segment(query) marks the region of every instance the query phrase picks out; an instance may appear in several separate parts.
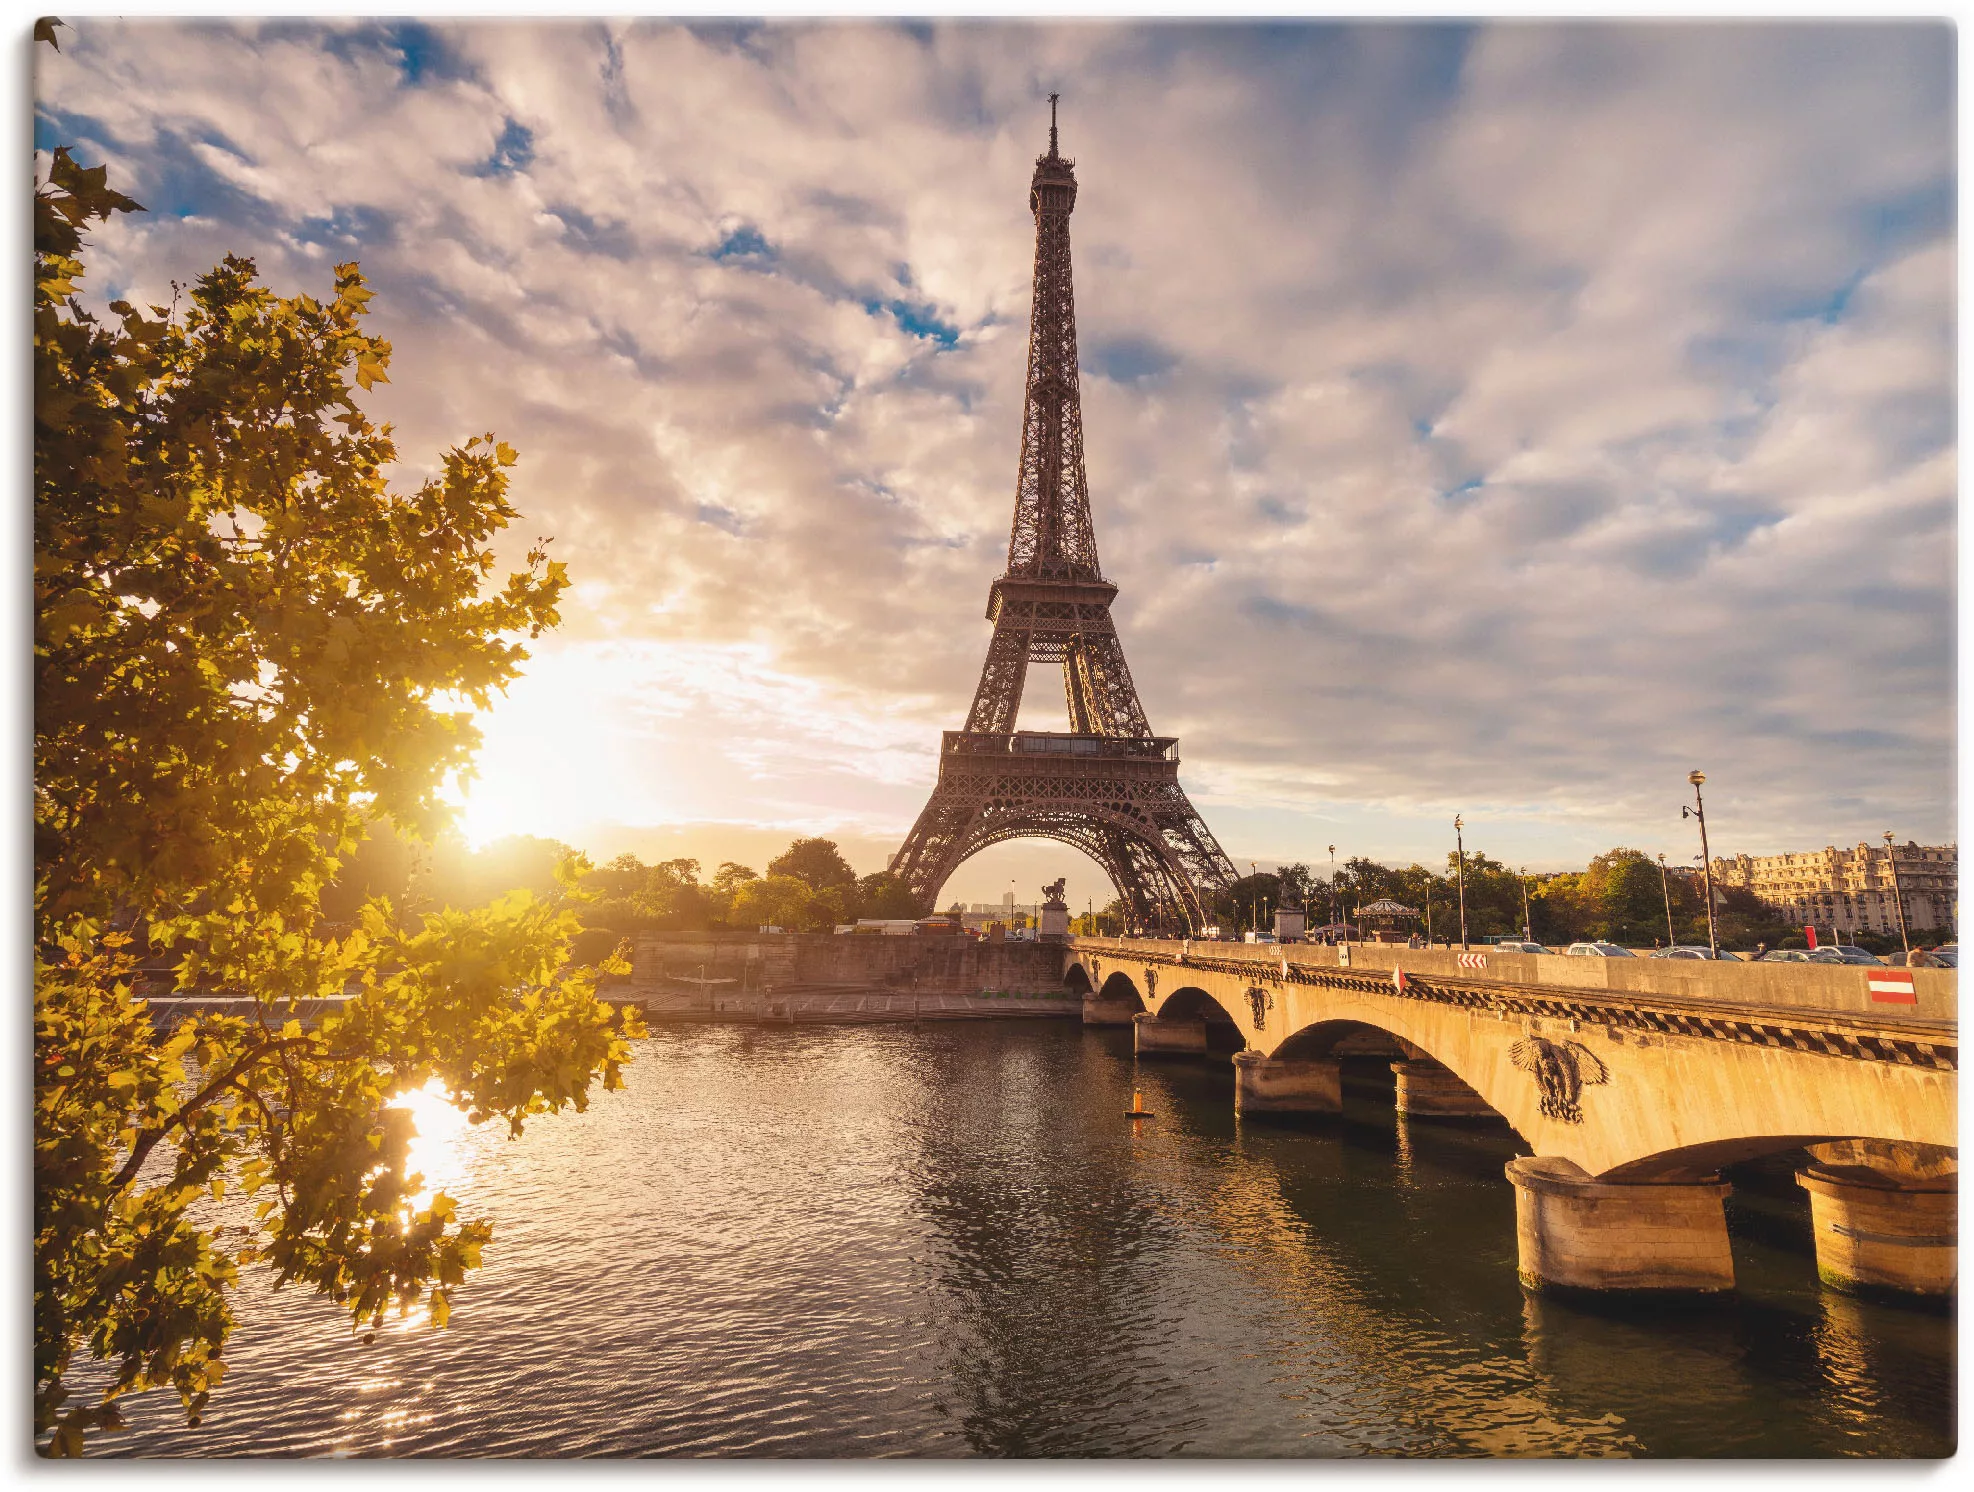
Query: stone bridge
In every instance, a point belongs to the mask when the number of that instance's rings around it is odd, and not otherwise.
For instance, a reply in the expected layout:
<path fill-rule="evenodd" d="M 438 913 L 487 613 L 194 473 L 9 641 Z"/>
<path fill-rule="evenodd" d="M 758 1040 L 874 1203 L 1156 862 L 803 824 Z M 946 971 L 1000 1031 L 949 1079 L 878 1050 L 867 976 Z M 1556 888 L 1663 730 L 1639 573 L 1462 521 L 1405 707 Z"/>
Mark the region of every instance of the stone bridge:
<path fill-rule="evenodd" d="M 1820 1275 L 1833 1286 L 1948 1295 L 1956 1285 L 1957 1092 L 1956 973 L 1939 969 L 1869 971 L 1862 967 L 1600 959 L 1359 945 L 1343 948 L 1075 938 L 1064 973 L 1090 1024 L 1133 1024 L 1138 1054 L 1233 1052 L 1237 1112 L 1340 1112 L 1343 1056 L 1391 1057 L 1399 1112 L 1414 1118 L 1502 1118 L 1533 1152 L 1507 1167 L 1517 1191 L 1521 1277 L 1536 1288 L 1721 1290 L 1733 1286 L 1720 1166 L 1801 1147 L 1813 1157 L 1797 1179 L 1809 1191 Z"/>

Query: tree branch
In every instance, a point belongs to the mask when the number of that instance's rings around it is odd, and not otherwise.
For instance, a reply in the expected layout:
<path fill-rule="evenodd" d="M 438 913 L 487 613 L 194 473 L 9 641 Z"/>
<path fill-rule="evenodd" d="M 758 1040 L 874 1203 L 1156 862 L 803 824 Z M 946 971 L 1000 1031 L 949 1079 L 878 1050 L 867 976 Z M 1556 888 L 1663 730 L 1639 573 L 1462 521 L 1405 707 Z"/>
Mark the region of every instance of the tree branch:
<path fill-rule="evenodd" d="M 155 1130 L 140 1136 L 125 1163 L 111 1180 L 113 1193 L 119 1193 L 132 1183 L 150 1153 L 167 1134 L 201 1109 L 263 1057 L 290 1047 L 313 1045 L 312 1036 L 282 1039 L 259 1046 L 244 1054 L 223 1073 L 208 1083 Z"/>

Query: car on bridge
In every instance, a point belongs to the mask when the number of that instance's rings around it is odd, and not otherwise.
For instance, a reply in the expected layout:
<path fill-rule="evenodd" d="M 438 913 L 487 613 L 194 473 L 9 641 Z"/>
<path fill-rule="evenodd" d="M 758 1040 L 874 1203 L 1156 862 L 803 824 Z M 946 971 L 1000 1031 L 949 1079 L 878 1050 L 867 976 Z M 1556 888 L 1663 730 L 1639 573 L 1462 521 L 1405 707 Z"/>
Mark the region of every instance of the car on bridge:
<path fill-rule="evenodd" d="M 1812 951 L 1809 962 L 1827 964 L 1867 965 L 1882 968 L 1882 960 L 1862 948 L 1848 945 L 1826 945 Z"/>
<path fill-rule="evenodd" d="M 1610 942 L 1598 941 L 1582 941 L 1571 944 L 1565 951 L 1567 956 L 1617 957 L 1635 957 L 1632 951 Z"/>
<path fill-rule="evenodd" d="M 1779 948 L 1767 951 L 1756 961 L 1772 963 L 1789 962 L 1798 962 L 1807 963 L 1811 961 L 1810 949 L 1802 948 Z"/>
<path fill-rule="evenodd" d="M 1496 951 L 1533 954 L 1552 954 L 1553 950 L 1538 942 L 1518 940 L 1501 940 L 1492 945 Z"/>
<path fill-rule="evenodd" d="M 1705 946 L 1693 945 L 1675 945 L 1667 948 L 1656 949 L 1646 956 L 1656 958 L 1701 959 L 1705 960 L 1712 959 L 1735 961 L 1735 955 L 1723 951 L 1717 952 Z"/>

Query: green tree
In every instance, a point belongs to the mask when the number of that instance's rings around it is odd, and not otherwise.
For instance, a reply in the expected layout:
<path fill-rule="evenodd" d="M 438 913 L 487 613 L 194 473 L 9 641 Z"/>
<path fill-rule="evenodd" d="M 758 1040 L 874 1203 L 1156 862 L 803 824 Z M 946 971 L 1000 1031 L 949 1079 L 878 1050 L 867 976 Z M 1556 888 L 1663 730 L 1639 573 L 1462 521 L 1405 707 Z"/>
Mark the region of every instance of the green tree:
<path fill-rule="evenodd" d="M 899 919 L 918 916 L 917 900 L 908 884 L 888 871 L 881 871 L 859 878 L 856 884 L 854 916 L 876 919 Z"/>
<path fill-rule="evenodd" d="M 818 892 L 831 888 L 853 886 L 857 878 L 854 871 L 841 854 L 835 841 L 824 838 L 797 838 L 783 854 L 768 864 L 767 873 L 770 877 L 781 875 L 797 877 Z"/>
<path fill-rule="evenodd" d="M 806 882 L 792 876 L 771 875 L 741 882 L 735 893 L 730 921 L 743 927 L 778 926 L 787 929 L 805 929 L 814 921 L 817 894 Z"/>
<path fill-rule="evenodd" d="M 232 1285 L 250 1264 L 328 1296 L 360 1323 L 422 1305 L 436 1327 L 492 1230 L 441 1195 L 419 1207 L 400 1095 L 435 1080 L 475 1121 L 499 1116 L 518 1135 L 529 1117 L 585 1102 L 594 1081 L 616 1087 L 629 1049 L 587 970 L 566 961 L 573 915 L 525 894 L 408 923 L 384 900 L 365 903 L 353 930 L 327 938 L 319 900 L 371 825 L 384 818 L 427 840 L 444 820 L 443 779 L 469 767 L 478 734 L 454 700 L 484 708 L 525 659 L 524 640 L 555 624 L 564 575 L 536 544 L 521 570 L 490 590 L 493 537 L 516 516 L 505 494 L 514 452 L 487 435 L 444 453 L 438 474 L 408 493 L 387 487 L 395 444 L 358 406 L 357 391 L 385 381 L 390 346 L 362 328 L 369 292 L 354 263 L 336 268 L 331 298 L 277 297 L 236 257 L 196 281 L 180 314 L 113 301 L 104 320 L 79 302 L 86 228 L 138 205 L 58 150 L 34 196 L 35 851 L 34 1426 L 45 1450 L 70 1455 L 90 1428 L 115 1422 L 117 1395 L 169 1384 L 194 1422 L 224 1373 Z M 254 1017 L 200 1016 L 161 1032 L 132 986 L 136 962 L 164 954 L 181 988 L 219 988 L 254 1001 Z M 70 1404 L 65 1379 L 78 1349 L 113 1364 L 114 1383 L 100 1402 Z M 245 1225 L 222 1230 L 192 1210 L 232 1186 L 255 1197 Z M 286 1014 L 294 998 L 349 994 L 312 1032 Z"/>
<path fill-rule="evenodd" d="M 1239 932 L 1255 929 L 1271 930 L 1274 910 L 1280 899 L 1280 880 L 1274 873 L 1260 872 L 1239 879 L 1213 899 L 1212 911 L 1223 927 Z"/>
<path fill-rule="evenodd" d="M 1465 855 L 1464 875 L 1469 941 L 1494 936 L 1519 935 L 1522 928 L 1522 879 L 1505 865 L 1476 850 Z M 1458 935 L 1458 894 L 1457 853 L 1448 857 L 1448 876 L 1439 879 L 1446 888 L 1444 897 L 1456 907 L 1448 926 Z"/>
<path fill-rule="evenodd" d="M 1596 918 L 1594 936 L 1620 944 L 1646 946 L 1665 939 L 1664 895 L 1657 863 L 1638 850 L 1618 847 L 1593 858 L 1584 875 L 1581 892 Z"/>

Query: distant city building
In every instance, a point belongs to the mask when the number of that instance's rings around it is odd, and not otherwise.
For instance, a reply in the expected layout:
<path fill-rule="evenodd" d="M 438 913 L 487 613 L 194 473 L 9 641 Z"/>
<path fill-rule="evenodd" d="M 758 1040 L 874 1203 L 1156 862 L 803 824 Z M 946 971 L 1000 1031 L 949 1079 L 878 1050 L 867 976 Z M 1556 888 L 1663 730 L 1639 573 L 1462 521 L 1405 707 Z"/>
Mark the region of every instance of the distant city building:
<path fill-rule="evenodd" d="M 1891 870 L 1894 863 L 1909 929 L 1954 929 L 1957 924 L 1957 845 L 1923 847 L 1911 842 L 1895 848 L 1895 860 L 1889 860 L 1885 847 L 1861 843 L 1853 849 L 1829 848 L 1774 856 L 1715 858 L 1712 869 L 1717 886 L 1745 888 L 1792 923 L 1809 924 L 1843 933 L 1868 932 L 1897 936 L 1900 928 Z"/>

